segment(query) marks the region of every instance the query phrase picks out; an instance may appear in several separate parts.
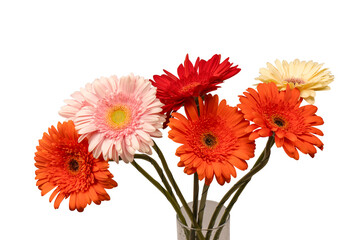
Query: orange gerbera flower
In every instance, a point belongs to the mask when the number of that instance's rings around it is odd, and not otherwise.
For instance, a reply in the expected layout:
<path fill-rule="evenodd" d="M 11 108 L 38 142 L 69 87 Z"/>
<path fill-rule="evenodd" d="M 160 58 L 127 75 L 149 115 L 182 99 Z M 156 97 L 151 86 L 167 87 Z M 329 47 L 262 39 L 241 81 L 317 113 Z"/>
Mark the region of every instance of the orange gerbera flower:
<path fill-rule="evenodd" d="M 75 129 L 74 123 L 70 121 L 62 123 L 58 122 L 57 129 L 53 126 L 47 131 L 50 133 L 44 133 L 43 138 L 39 141 L 39 145 L 35 154 L 35 165 L 38 169 L 36 171 L 37 186 L 41 191 L 42 196 L 55 188 L 50 197 L 50 202 L 57 196 L 54 203 L 54 208 L 57 209 L 64 198 L 70 197 L 69 206 L 70 210 L 77 210 L 81 213 L 86 206 L 92 202 L 99 204 L 104 200 L 111 200 L 105 189 L 110 189 L 118 185 L 113 179 L 113 175 L 108 170 L 109 164 L 101 158 L 97 159 L 93 157 L 92 153 L 88 153 L 88 144 L 86 139 L 78 144 L 78 135 Z"/>
<path fill-rule="evenodd" d="M 305 154 L 309 154 L 312 158 L 317 151 L 315 146 L 322 150 L 323 144 L 314 134 L 323 135 L 322 131 L 314 127 L 324 123 L 322 118 L 316 115 L 317 107 L 313 105 L 308 105 L 300 107 L 302 100 L 300 97 L 300 92 L 297 88 L 290 89 L 289 84 L 285 91 L 278 91 L 277 86 L 273 83 L 264 83 L 257 86 L 257 90 L 250 88 L 246 90 L 249 92 L 244 92 L 244 96 L 240 96 L 240 103 L 238 106 L 242 111 L 247 119 L 255 123 L 247 127 L 247 132 L 252 132 L 249 139 L 253 140 L 259 137 L 265 137 L 270 136 L 275 132 L 275 142 L 278 147 L 283 147 L 287 155 L 297 160 L 299 159 L 298 149 Z"/>
<path fill-rule="evenodd" d="M 191 100 L 185 104 L 186 119 L 181 113 L 172 113 L 173 117 L 168 125 L 171 129 L 169 132 L 169 138 L 176 142 L 183 144 L 176 150 L 176 155 L 180 157 L 179 167 L 185 167 L 184 172 L 190 175 L 197 172 L 200 180 L 205 179 L 205 184 L 210 185 L 213 179 L 214 175 L 221 186 L 226 182 L 230 182 L 231 176 L 236 177 L 236 172 L 234 166 L 242 170 L 248 169 L 246 161 L 254 156 L 255 144 L 253 140 L 249 140 L 249 134 L 244 131 L 249 125 L 248 121 L 244 119 L 243 114 L 234 107 L 227 106 L 225 99 L 219 103 L 218 96 L 207 95 L 205 98 L 205 104 L 199 96 L 199 112 L 194 100 Z"/>

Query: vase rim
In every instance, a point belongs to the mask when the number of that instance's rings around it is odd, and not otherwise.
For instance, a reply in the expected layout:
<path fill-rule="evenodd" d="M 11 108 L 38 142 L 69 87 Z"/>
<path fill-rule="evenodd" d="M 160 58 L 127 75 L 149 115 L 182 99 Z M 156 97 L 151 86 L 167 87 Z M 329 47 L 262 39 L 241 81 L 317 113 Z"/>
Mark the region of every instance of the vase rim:
<path fill-rule="evenodd" d="M 225 222 L 222 224 L 216 227 L 214 227 L 210 229 L 205 228 L 201 228 L 201 229 L 185 225 L 181 222 L 178 216 L 178 214 L 176 214 L 176 218 L 178 223 L 184 228 L 186 228 L 190 230 L 194 230 L 209 231 L 215 231 L 221 228 L 222 228 L 229 222 L 230 218 L 230 213 L 228 216 Z M 218 202 L 211 200 L 206 200 L 206 202 L 209 202 L 218 203 Z M 193 203 L 192 201 L 187 204 L 191 204 Z M 226 209 L 226 207 L 224 206 L 222 207 Z"/>

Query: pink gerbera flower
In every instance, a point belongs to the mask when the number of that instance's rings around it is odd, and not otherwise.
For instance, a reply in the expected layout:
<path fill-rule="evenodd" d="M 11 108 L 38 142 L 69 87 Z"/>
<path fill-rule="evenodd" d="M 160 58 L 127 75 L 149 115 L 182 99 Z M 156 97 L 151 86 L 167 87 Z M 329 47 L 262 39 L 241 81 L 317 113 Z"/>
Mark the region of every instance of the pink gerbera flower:
<path fill-rule="evenodd" d="M 60 115 L 73 119 L 76 129 L 80 135 L 79 142 L 86 138 L 89 140 L 89 151 L 93 152 L 94 157 L 98 157 L 102 154 L 105 160 L 110 159 L 119 162 L 119 156 L 127 163 L 132 161 L 136 151 L 151 154 L 151 147 L 153 144 L 152 137 L 161 137 L 162 133 L 159 130 L 165 120 L 164 114 L 161 114 L 163 104 L 156 98 L 156 88 L 152 87 L 150 81 L 138 76 L 130 75 L 119 79 L 115 76 L 97 79 L 90 85 L 75 94 L 73 101 L 65 101 L 69 104 L 61 109 Z"/>

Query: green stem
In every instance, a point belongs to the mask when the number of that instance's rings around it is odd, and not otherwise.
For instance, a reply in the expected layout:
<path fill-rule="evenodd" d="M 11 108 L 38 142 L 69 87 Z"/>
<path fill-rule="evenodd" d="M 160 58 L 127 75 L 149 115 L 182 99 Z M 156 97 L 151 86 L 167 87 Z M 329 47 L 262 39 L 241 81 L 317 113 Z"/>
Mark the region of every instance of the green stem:
<path fill-rule="evenodd" d="M 193 218 L 195 222 L 197 218 L 198 207 L 198 203 L 199 187 L 199 183 L 198 174 L 196 173 L 194 173 L 194 179 L 193 196 Z"/>
<path fill-rule="evenodd" d="M 202 194 L 200 202 L 198 218 L 198 224 L 201 228 L 202 226 L 203 217 L 204 213 L 204 210 L 206 206 L 206 202 L 208 190 L 210 186 L 205 184 L 204 182 L 203 191 L 202 189 Z"/>
<path fill-rule="evenodd" d="M 238 189 L 234 195 L 228 206 L 227 206 L 221 219 L 219 223 L 219 226 L 221 226 L 227 221 L 231 210 L 233 206 L 236 202 L 238 198 L 250 180 L 244 182 Z M 216 232 L 214 239 L 214 240 L 218 240 L 222 231 L 223 228 L 219 228 Z"/>
<path fill-rule="evenodd" d="M 134 158 L 142 159 L 145 160 L 149 162 L 153 165 L 164 185 L 166 189 L 175 201 L 179 209 L 180 207 L 180 206 L 176 199 L 176 198 L 168 181 L 161 168 L 156 161 L 156 160 L 145 154 L 136 154 L 135 153 Z"/>
<path fill-rule="evenodd" d="M 193 222 L 197 223 L 196 222 L 197 220 L 198 204 L 199 186 L 199 182 L 198 175 L 195 171 L 194 176 L 193 193 Z M 195 239 L 195 233 L 193 230 L 191 233 L 191 239 Z M 194 227 L 194 225 L 191 226 Z"/>
<path fill-rule="evenodd" d="M 162 152 L 155 142 L 154 140 L 154 144 L 153 149 L 155 150 L 159 157 L 163 166 L 165 172 L 178 197 L 182 204 L 186 213 L 187 213 L 191 222 L 195 227 L 197 229 L 199 229 L 198 234 L 199 240 L 203 240 L 205 239 L 196 221 L 193 220 L 193 214 L 188 204 L 180 190 L 169 168 Z"/>
<path fill-rule="evenodd" d="M 181 212 L 181 210 L 177 205 L 172 197 L 169 193 L 169 192 L 164 189 L 159 182 L 158 182 L 147 173 L 141 166 L 137 164 L 135 160 L 130 163 L 146 178 L 162 193 L 163 193 L 173 207 L 177 214 L 181 222 L 186 225 L 186 221 Z"/>
<path fill-rule="evenodd" d="M 221 209 L 225 203 L 231 196 L 234 192 L 238 190 L 244 183 L 246 183 L 244 187 L 245 187 L 247 183 L 251 180 L 252 176 L 254 175 L 262 169 L 267 163 L 269 159 L 270 155 L 270 148 L 273 146 L 274 142 L 274 136 L 270 136 L 268 140 L 264 150 L 256 162 L 251 170 L 245 175 L 236 183 L 234 185 L 224 196 L 219 203 L 215 210 L 209 223 L 208 228 L 209 229 L 213 228 L 218 215 L 219 214 Z M 206 236 L 206 240 L 209 240 L 210 236 L 210 231 Z"/>

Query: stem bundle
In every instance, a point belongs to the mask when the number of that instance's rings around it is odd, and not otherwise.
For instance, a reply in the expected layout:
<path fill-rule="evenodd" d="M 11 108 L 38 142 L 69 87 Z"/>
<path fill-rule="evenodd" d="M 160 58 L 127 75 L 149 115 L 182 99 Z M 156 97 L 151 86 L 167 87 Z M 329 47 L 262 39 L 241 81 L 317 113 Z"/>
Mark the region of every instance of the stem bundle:
<path fill-rule="evenodd" d="M 199 239 L 200 240 L 210 240 L 211 232 L 207 232 L 205 237 L 201 231 L 204 213 L 209 186 L 205 184 L 202 189 L 201 199 L 199 204 L 199 182 L 198 175 L 194 173 L 193 209 L 190 208 L 175 180 L 160 149 L 154 141 L 154 148 L 161 162 L 163 168 L 162 169 L 156 160 L 145 154 L 135 154 L 134 159 L 142 159 L 151 163 L 155 169 L 164 185 L 164 187 L 149 174 L 134 160 L 131 164 L 146 178 L 166 197 L 176 212 L 180 222 L 186 226 L 187 224 L 179 203 L 177 199 L 179 199 L 183 207 L 191 222 L 191 226 L 193 230 L 189 232 L 185 232 L 187 237 L 191 240 Z M 234 195 L 228 205 L 220 220 L 219 225 L 220 226 L 226 222 L 232 208 L 238 199 L 240 195 L 253 176 L 264 167 L 265 167 L 269 160 L 271 151 L 270 150 L 275 141 L 274 136 L 270 136 L 262 153 L 250 171 L 237 182 L 233 186 L 223 197 L 218 204 L 206 229 L 213 229 L 221 209 L 233 194 Z M 219 238 L 222 229 L 221 228 L 216 231 L 215 240 Z"/>

